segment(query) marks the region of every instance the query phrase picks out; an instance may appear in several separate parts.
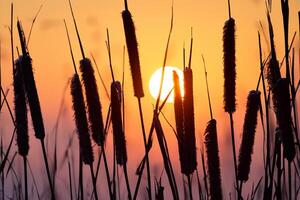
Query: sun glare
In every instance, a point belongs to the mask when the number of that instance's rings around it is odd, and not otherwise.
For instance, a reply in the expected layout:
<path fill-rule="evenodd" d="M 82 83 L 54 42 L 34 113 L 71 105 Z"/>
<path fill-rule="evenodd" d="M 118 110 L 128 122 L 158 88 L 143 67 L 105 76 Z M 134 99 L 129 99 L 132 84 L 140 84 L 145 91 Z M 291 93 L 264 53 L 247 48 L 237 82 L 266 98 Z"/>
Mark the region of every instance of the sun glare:
<path fill-rule="evenodd" d="M 179 77 L 180 87 L 182 95 L 183 95 L 183 74 L 181 70 L 175 67 L 167 66 L 165 68 L 165 72 L 164 77 L 162 91 L 160 99 L 162 101 L 166 98 L 168 94 L 173 87 L 173 71 L 176 71 Z M 158 68 L 152 75 L 149 84 L 149 88 L 151 96 L 155 99 L 159 98 L 158 97 L 159 90 L 162 73 L 162 68 Z M 172 103 L 174 99 L 174 93 L 172 92 L 170 96 L 167 101 L 167 102 Z"/>

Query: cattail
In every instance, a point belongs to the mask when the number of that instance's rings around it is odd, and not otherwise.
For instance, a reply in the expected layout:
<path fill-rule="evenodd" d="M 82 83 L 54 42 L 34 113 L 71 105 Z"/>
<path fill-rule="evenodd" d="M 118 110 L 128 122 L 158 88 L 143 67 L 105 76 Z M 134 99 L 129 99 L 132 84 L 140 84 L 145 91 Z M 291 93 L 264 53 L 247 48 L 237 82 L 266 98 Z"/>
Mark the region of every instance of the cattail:
<path fill-rule="evenodd" d="M 75 73 L 71 81 L 71 91 L 73 107 L 76 126 L 79 139 L 81 155 L 82 155 L 83 161 L 86 164 L 92 164 L 94 160 L 92 147 L 91 146 L 91 142 L 89 134 L 88 124 L 85 110 L 85 106 L 84 101 L 81 85 L 79 78 L 80 77 L 76 74 Z"/>
<path fill-rule="evenodd" d="M 184 127 L 185 141 L 187 160 L 186 159 L 187 165 L 187 170 L 183 173 L 187 175 L 188 175 L 192 173 L 196 168 L 197 164 L 196 157 L 196 150 L 195 133 L 194 114 L 194 110 L 193 89 L 193 77 L 192 70 L 189 66 L 184 69 L 184 89 L 185 93 L 183 100 L 184 122 Z"/>
<path fill-rule="evenodd" d="M 29 54 L 22 56 L 22 70 L 23 78 L 26 94 L 30 109 L 31 116 L 35 133 L 35 137 L 39 139 L 44 139 L 45 135 L 45 131 L 44 126 L 39 99 L 36 87 L 33 73 L 32 68 L 32 61 L 29 55 Z"/>
<path fill-rule="evenodd" d="M 174 92 L 174 106 L 175 118 L 177 135 L 178 143 L 179 155 L 181 167 L 181 171 L 182 173 L 187 171 L 186 161 L 184 159 L 187 157 L 185 156 L 184 155 L 184 128 L 183 113 L 183 109 L 182 98 L 180 88 L 179 79 L 178 75 L 176 71 L 173 71 Z"/>
<path fill-rule="evenodd" d="M 119 81 L 116 81 L 111 83 L 111 102 L 112 116 L 113 134 L 115 143 L 116 153 L 116 158 L 118 165 L 122 165 L 126 164 L 127 160 L 127 154 L 125 136 L 122 125 L 121 101 L 121 85 Z"/>
<path fill-rule="evenodd" d="M 209 179 L 209 185 L 210 199 L 215 200 L 221 200 L 222 198 L 222 187 L 221 183 L 220 166 L 219 155 L 218 142 L 216 125 L 216 121 L 217 120 L 213 119 L 208 122 L 205 132 L 204 136 L 205 136 L 205 142 L 207 161 L 207 167 Z"/>
<path fill-rule="evenodd" d="M 21 71 L 22 65 L 22 59 L 20 58 L 16 60 L 14 69 L 13 70 L 13 75 L 14 95 L 15 117 L 17 142 L 18 150 L 18 151 L 21 156 L 27 156 L 29 149 L 28 124 L 27 115 L 26 98 L 23 84 L 22 79 L 22 75 Z"/>
<path fill-rule="evenodd" d="M 238 162 L 238 167 L 237 172 L 238 180 L 243 181 L 247 181 L 249 176 L 251 161 L 251 156 L 253 152 L 253 148 L 255 136 L 256 127 L 257 123 L 257 115 L 260 105 L 260 92 L 258 91 L 253 90 L 249 92 L 247 103 L 246 111 L 245 115 L 243 129 L 242 140 L 239 153 Z"/>
<path fill-rule="evenodd" d="M 292 121 L 291 114 L 290 98 L 289 83 L 286 78 L 282 78 L 280 79 L 279 79 L 275 87 L 275 89 L 277 96 L 278 107 L 277 110 L 277 121 L 279 128 L 281 139 L 283 146 L 283 154 L 286 159 L 290 162 L 294 159 L 295 155 L 295 147 L 293 135 Z"/>
<path fill-rule="evenodd" d="M 277 113 L 278 104 L 277 99 L 278 99 L 276 96 L 277 94 L 275 90 L 275 85 L 276 87 L 277 82 L 281 77 L 279 63 L 277 59 L 276 53 L 275 49 L 274 38 L 273 28 L 271 20 L 269 13 L 268 12 L 267 16 L 269 27 L 270 44 L 271 48 L 271 57 L 268 63 L 266 71 L 267 72 L 266 76 L 269 87 L 272 93 L 273 108 L 274 108 L 275 113 Z"/>
<path fill-rule="evenodd" d="M 235 52 L 235 21 L 234 19 L 230 17 L 225 23 L 225 25 L 223 29 L 223 48 L 224 76 L 224 106 L 225 112 L 232 113 L 234 113 L 236 109 L 235 89 L 236 85 L 235 86 L 236 74 Z"/>
<path fill-rule="evenodd" d="M 125 33 L 127 49 L 128 51 L 129 59 L 131 70 L 132 77 L 134 90 L 134 96 L 138 97 L 139 98 L 144 97 L 144 94 L 142 80 L 141 74 L 139 57 L 138 46 L 134 25 L 130 11 L 127 9 L 127 5 L 126 4 L 126 9 L 122 12 L 123 24 Z"/>
<path fill-rule="evenodd" d="M 82 78 L 83 84 L 85 88 L 86 99 L 87 103 L 88 113 L 89 122 L 93 140 L 99 145 L 102 146 L 104 141 L 104 131 L 103 120 L 102 116 L 101 105 L 99 97 L 98 90 L 94 74 L 94 71 L 91 62 L 88 58 L 85 58 L 80 61 L 80 70 L 82 74 Z"/>
<path fill-rule="evenodd" d="M 23 83 L 24 81 L 25 90 L 30 110 L 33 126 L 35 133 L 35 137 L 41 140 L 43 140 L 45 136 L 45 132 L 42 114 L 38 95 L 34 78 L 32 66 L 32 61 L 30 56 L 28 52 L 27 53 L 25 38 L 23 30 L 20 22 L 18 20 L 17 25 L 20 38 L 23 56 L 18 59 L 21 59 L 22 67 Z"/>

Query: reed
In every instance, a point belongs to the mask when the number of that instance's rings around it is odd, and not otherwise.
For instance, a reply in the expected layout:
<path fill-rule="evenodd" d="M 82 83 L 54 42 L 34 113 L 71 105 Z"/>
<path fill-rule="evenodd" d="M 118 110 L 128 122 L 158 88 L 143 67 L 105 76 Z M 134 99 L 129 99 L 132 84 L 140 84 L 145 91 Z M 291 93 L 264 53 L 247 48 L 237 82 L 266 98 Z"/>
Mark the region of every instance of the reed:
<path fill-rule="evenodd" d="M 30 110 L 33 126 L 35 133 L 35 137 L 41 141 L 42 151 L 46 168 L 47 175 L 50 188 L 51 192 L 52 199 L 55 199 L 55 195 L 50 173 L 48 162 L 47 155 L 44 142 L 45 135 L 45 131 L 43 119 L 40 104 L 36 86 L 32 66 L 32 60 L 27 49 L 26 41 L 23 29 L 20 21 L 18 19 L 17 25 L 22 52 L 22 77 L 26 95 Z"/>
<path fill-rule="evenodd" d="M 289 84 L 286 78 L 283 78 L 279 79 L 276 85 L 275 90 L 277 94 L 278 108 L 277 106 L 278 124 L 280 130 L 280 134 L 282 142 L 283 148 L 283 154 L 286 159 L 291 163 L 294 158 L 296 153 L 293 135 L 292 121 L 291 114 L 290 97 Z"/>
<path fill-rule="evenodd" d="M 194 110 L 193 89 L 193 76 L 192 69 L 190 68 L 185 68 L 184 73 L 184 90 L 185 92 L 183 100 L 184 122 L 185 145 L 186 147 L 186 155 L 189 155 L 187 159 L 186 160 L 187 163 L 184 165 L 188 167 L 187 168 L 184 172 L 184 174 L 188 175 L 192 173 L 193 173 L 197 166 L 196 153 L 195 133 L 194 114 Z"/>
<path fill-rule="evenodd" d="M 115 143 L 116 153 L 116 158 L 117 162 L 119 165 L 123 165 L 127 163 L 127 153 L 125 137 L 124 132 L 122 127 L 121 104 L 121 85 L 119 81 L 116 81 L 111 83 L 111 96 L 112 112 L 112 116 L 113 134 Z"/>
<path fill-rule="evenodd" d="M 147 187 L 148 195 L 150 200 L 152 199 L 151 190 L 152 192 L 151 185 L 151 181 L 150 164 L 148 155 L 146 134 L 144 124 L 143 113 L 141 103 L 141 98 L 145 96 L 144 95 L 142 79 L 140 65 L 139 57 L 138 46 L 135 30 L 135 27 L 132 18 L 131 14 L 128 8 L 127 0 L 124 0 L 125 10 L 122 11 L 122 16 L 125 35 L 126 43 L 129 59 L 132 78 L 133 81 L 134 95 L 138 100 L 139 112 L 142 129 L 143 139 L 145 150 L 146 157 L 147 175 L 148 189 Z M 139 188 L 141 178 L 141 174 L 138 179 L 138 181 L 134 196 L 134 200 L 135 199 Z"/>
<path fill-rule="evenodd" d="M 253 150 L 255 136 L 257 121 L 257 116 L 260 104 L 260 93 L 261 92 L 252 90 L 249 93 L 247 100 L 246 112 L 245 115 L 243 129 L 241 146 L 240 147 L 238 159 L 238 165 L 237 172 L 238 180 L 246 182 L 248 180 L 249 176 Z"/>
<path fill-rule="evenodd" d="M 181 172 L 183 173 L 187 171 L 187 166 L 185 166 L 186 162 L 185 160 L 186 158 L 184 144 L 185 146 L 184 137 L 184 129 L 183 110 L 183 106 L 182 97 L 180 89 L 179 79 L 178 75 L 176 71 L 173 71 L 174 94 L 174 109 L 176 128 L 177 135 L 179 154 L 180 164 L 181 168 Z"/>
<path fill-rule="evenodd" d="M 234 113 L 236 109 L 235 89 L 236 85 L 235 83 L 236 79 L 236 73 L 235 52 L 235 21 L 234 19 L 230 17 L 225 23 L 223 30 L 223 51 L 224 73 L 224 106 L 225 112 L 232 113 Z"/>
<path fill-rule="evenodd" d="M 71 92 L 73 108 L 74 112 L 74 116 L 77 132 L 79 139 L 80 147 L 82 158 L 84 163 L 88 165 L 92 164 L 94 160 L 93 151 L 91 146 L 91 142 L 89 134 L 88 124 L 86 115 L 85 110 L 85 106 L 83 94 L 79 77 L 77 74 L 74 74 L 71 81 Z"/>
<path fill-rule="evenodd" d="M 229 115 L 230 119 L 231 133 L 232 151 L 234 164 L 235 180 L 235 185 L 237 193 L 239 200 L 241 197 L 241 193 L 240 195 L 237 174 L 237 166 L 236 151 L 235 144 L 234 125 L 233 114 L 236 109 L 236 74 L 235 41 L 235 20 L 231 16 L 230 0 L 228 0 L 228 7 L 229 19 L 225 21 L 225 24 L 223 30 L 223 62 L 224 66 L 223 70 L 224 76 L 224 96 L 223 94 L 224 100 L 224 109 Z"/>
<path fill-rule="evenodd" d="M 134 95 L 138 98 L 144 97 L 143 85 L 142 80 L 140 63 L 139 56 L 137 39 L 135 29 L 134 23 L 132 19 L 132 15 L 128 9 L 127 2 L 127 0 L 125 0 L 125 10 L 122 11 L 122 16 L 124 29 L 127 48 L 129 59 L 132 78 L 133 81 Z"/>
<path fill-rule="evenodd" d="M 82 81 L 85 88 L 85 93 L 87 104 L 88 118 L 91 131 L 93 140 L 100 146 L 104 146 L 104 135 L 103 130 L 104 130 L 103 126 L 102 109 L 100 102 L 100 100 L 97 86 L 93 68 L 89 59 L 85 58 L 83 58 L 80 62 L 80 69 L 82 77 Z"/>
<path fill-rule="evenodd" d="M 122 120 L 122 113 L 121 109 L 122 101 L 122 90 L 121 83 L 118 81 L 113 81 L 111 85 L 111 105 L 113 132 L 114 141 L 116 153 L 116 156 L 117 164 L 123 166 L 126 183 L 127 188 L 128 192 L 128 199 L 132 199 L 131 194 L 128 178 L 127 169 L 127 152 L 125 136 Z"/>
<path fill-rule="evenodd" d="M 211 119 L 208 123 L 205 132 L 204 137 L 205 135 L 205 141 L 204 141 L 206 149 L 207 165 L 207 169 L 209 180 L 209 198 L 213 200 L 219 200 L 223 199 L 222 194 L 222 186 L 221 181 L 220 166 L 219 153 L 218 142 L 216 125 L 216 121 L 215 119 Z"/>
<path fill-rule="evenodd" d="M 27 200 L 28 199 L 27 178 L 27 167 L 26 158 L 28 154 L 29 148 L 28 124 L 27 115 L 26 98 L 22 80 L 22 71 L 21 73 L 22 63 L 21 58 L 20 58 L 16 60 L 14 69 L 13 70 L 13 74 L 14 96 L 14 105 L 15 113 L 16 133 L 17 139 L 18 153 L 23 157 L 24 163 L 24 177 L 25 195 L 25 199 Z"/>
<path fill-rule="evenodd" d="M 80 68 L 83 85 L 85 90 L 85 94 L 87 106 L 88 117 L 89 127 L 91 131 L 93 139 L 97 145 L 101 147 L 103 154 L 107 182 L 110 198 L 113 199 L 113 195 L 110 184 L 110 177 L 107 162 L 105 150 L 104 145 L 104 130 L 102 113 L 102 109 L 99 96 L 96 80 L 94 75 L 94 71 L 90 59 L 86 58 L 85 55 L 79 32 L 72 7 L 71 0 L 69 0 L 69 5 L 76 33 L 82 56 L 82 58 L 80 61 Z M 94 187 L 96 184 L 96 178 L 95 178 L 92 165 L 90 165 L 91 174 L 93 178 Z M 96 191 L 95 194 L 96 197 Z"/>

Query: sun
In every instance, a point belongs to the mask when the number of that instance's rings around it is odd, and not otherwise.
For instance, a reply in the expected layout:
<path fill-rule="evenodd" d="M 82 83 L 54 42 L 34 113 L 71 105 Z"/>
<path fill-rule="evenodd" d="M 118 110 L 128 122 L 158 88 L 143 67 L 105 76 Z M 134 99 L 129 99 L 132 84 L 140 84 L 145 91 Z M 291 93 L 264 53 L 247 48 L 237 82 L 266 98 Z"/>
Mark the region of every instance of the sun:
<path fill-rule="evenodd" d="M 183 74 L 181 70 L 176 67 L 168 66 L 165 67 L 165 72 L 164 77 L 162 91 L 160 99 L 162 101 L 166 98 L 168 94 L 173 87 L 173 71 L 176 71 L 179 77 L 179 82 L 182 96 L 184 91 L 183 86 Z M 151 96 L 155 99 L 159 98 L 158 97 L 159 90 L 162 73 L 162 68 L 160 68 L 156 70 L 152 75 L 149 82 L 149 89 Z M 174 99 L 174 93 L 172 92 L 170 96 L 167 101 L 167 102 L 172 103 Z"/>

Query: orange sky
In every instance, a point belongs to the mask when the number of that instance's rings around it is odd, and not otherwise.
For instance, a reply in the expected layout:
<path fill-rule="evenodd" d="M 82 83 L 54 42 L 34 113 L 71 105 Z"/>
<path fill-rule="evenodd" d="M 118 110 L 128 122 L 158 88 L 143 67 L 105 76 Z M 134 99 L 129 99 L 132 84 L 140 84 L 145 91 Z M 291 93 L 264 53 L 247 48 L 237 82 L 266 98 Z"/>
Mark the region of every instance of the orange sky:
<path fill-rule="evenodd" d="M 229 118 L 223 111 L 223 75 L 222 52 L 222 29 L 225 21 L 228 17 L 227 1 L 181 0 L 174 0 L 174 27 L 171 40 L 167 65 L 182 67 L 182 49 L 184 42 L 189 48 L 190 32 L 190 27 L 193 27 L 194 37 L 194 42 L 192 66 L 194 74 L 194 92 L 196 128 L 198 136 L 203 134 L 206 123 L 209 119 L 208 105 L 205 90 L 204 74 L 201 54 L 205 55 L 214 114 L 218 122 L 218 128 L 221 157 L 221 165 L 226 169 L 232 166 L 230 151 L 229 134 L 227 129 Z M 14 1 L 15 11 L 15 23 L 18 16 L 22 22 L 26 33 L 28 33 L 31 22 L 40 5 L 44 5 L 35 25 L 29 47 L 32 58 L 36 81 L 47 131 L 50 134 L 56 119 L 63 90 L 68 79 L 73 73 L 65 31 L 63 24 L 63 18 L 67 20 L 76 60 L 80 59 L 80 53 L 67 1 L 57 0 L 46 1 L 40 0 L 21 1 Z M 121 13 L 123 6 L 123 0 L 116 1 L 94 0 L 85 1 L 81 0 L 73 0 L 73 5 L 84 48 L 87 55 L 92 52 L 96 59 L 108 88 L 111 82 L 108 61 L 108 57 L 105 45 L 106 35 L 105 29 L 109 27 L 111 44 L 113 65 L 116 79 L 121 79 L 122 69 L 122 51 L 125 41 Z M 148 90 L 148 85 L 151 74 L 162 65 L 164 53 L 170 21 L 172 0 L 160 0 L 152 1 L 144 0 L 129 0 L 128 4 L 134 20 L 139 44 L 140 56 L 145 94 L 143 101 L 146 125 L 146 129 L 149 130 L 154 100 Z M 266 31 L 266 22 L 264 1 L 258 0 L 241 1 L 232 0 L 232 14 L 236 21 L 237 29 L 236 33 L 237 81 L 237 111 L 235 115 L 236 141 L 239 145 L 245 108 L 245 101 L 249 90 L 255 89 L 259 72 L 258 46 L 257 41 L 258 20 L 261 20 Z M 134 180 L 133 173 L 144 151 L 142 147 L 142 137 L 138 117 L 137 102 L 133 95 L 132 84 L 127 56 L 126 58 L 125 84 L 126 106 L 126 134 L 130 168 L 129 173 Z M 10 21 L 10 1 L 0 1 L 0 9 L 0 35 L 2 51 L 2 82 L 5 88 L 11 87 L 12 79 L 9 34 L 6 27 Z M 59 133 L 59 147 L 62 152 L 74 127 L 72 119 L 71 101 L 68 88 L 65 97 L 66 112 Z M 274 1 L 272 15 L 278 56 L 280 60 L 284 54 L 281 9 L 279 1 Z M 294 31 L 298 31 L 298 19 L 297 12 L 300 7 L 300 1 L 290 1 L 290 38 Z M 165 125 L 165 132 L 167 136 L 170 150 L 173 155 L 172 160 L 177 171 L 179 170 L 176 140 L 169 127 Z M 262 168 L 260 142 L 263 134 L 258 132 L 254 154 L 261 162 L 254 162 L 252 171 L 258 172 Z M 153 158 L 151 162 L 154 172 L 158 164 L 158 171 L 156 175 L 160 174 L 162 163 L 158 147 L 150 154 Z M 103 109 L 103 116 L 107 111 L 108 101 L 97 76 Z M 163 111 L 174 126 L 173 104 L 168 104 Z M 39 148 L 38 144 L 31 133 L 31 149 Z M 295 41 L 296 62 L 298 60 L 298 52 L 299 43 L 298 35 Z M 231 180 L 231 175 L 222 170 L 223 180 Z M 6 108 L 1 118 L 4 122 L 9 122 Z M 10 134 L 8 127 L 0 125 L 6 136 Z M 36 152 L 30 153 L 32 162 L 36 162 L 35 156 Z M 267 45 L 263 38 L 264 53 L 267 54 Z M 19 46 L 19 41 L 15 31 L 15 44 Z M 228 194 L 230 187 L 224 187 L 224 194 Z M 198 143 L 198 148 L 201 148 L 200 137 L 197 137 Z M 9 95 L 10 102 L 12 102 L 12 89 Z M 258 175 L 249 182 L 257 179 Z M 108 149 L 111 147 L 109 142 Z"/>

